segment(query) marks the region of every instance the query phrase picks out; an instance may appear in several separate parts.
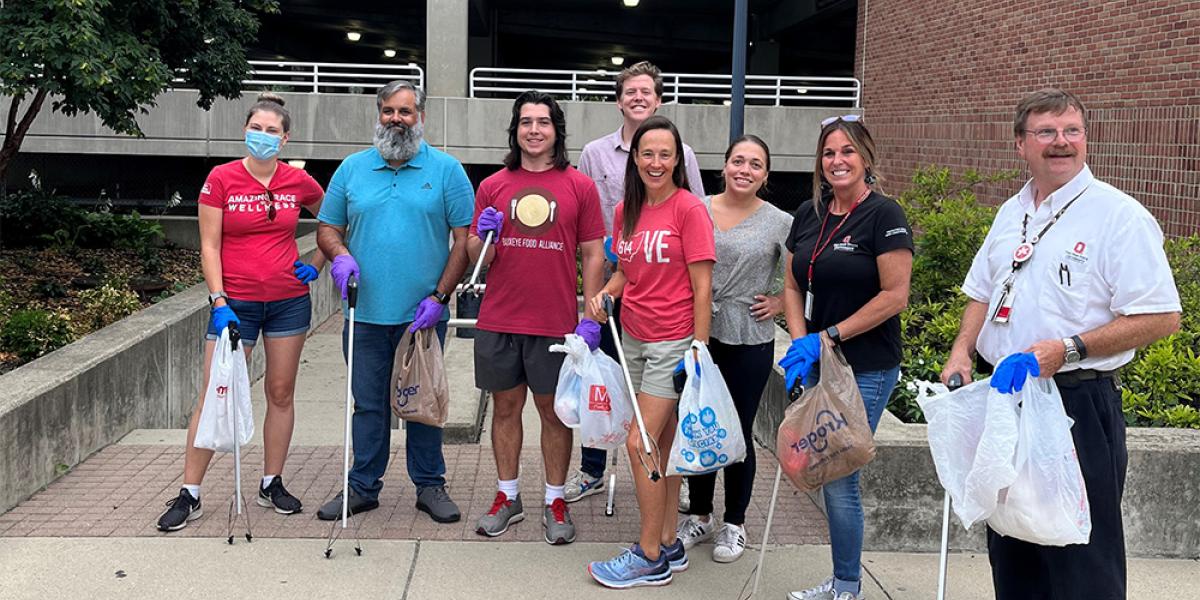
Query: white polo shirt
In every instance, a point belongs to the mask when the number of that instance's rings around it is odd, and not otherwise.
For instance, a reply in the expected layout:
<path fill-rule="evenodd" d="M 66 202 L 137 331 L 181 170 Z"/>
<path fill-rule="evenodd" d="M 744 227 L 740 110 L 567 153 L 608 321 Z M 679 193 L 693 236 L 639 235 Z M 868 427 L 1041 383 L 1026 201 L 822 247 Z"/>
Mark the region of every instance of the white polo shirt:
<path fill-rule="evenodd" d="M 993 365 L 1013 353 L 1023 352 L 1039 340 L 1068 338 L 1103 326 L 1121 315 L 1179 312 L 1182 306 L 1163 247 L 1163 232 L 1152 215 L 1135 199 L 1094 177 L 1086 164 L 1078 175 L 1035 208 L 1033 180 L 1002 205 L 983 244 L 976 255 L 961 290 L 970 298 L 988 304 L 987 317 L 976 344 L 979 354 Z M 995 323 L 991 318 L 999 302 L 1003 283 L 1010 274 L 1014 251 L 1021 241 L 1022 220 L 1029 215 L 1026 238 L 1031 241 L 1060 209 L 1078 195 L 1077 199 L 1035 246 L 1033 255 L 1015 276 L 1013 304 L 1008 323 Z M 1113 370 L 1133 360 L 1133 349 L 1115 355 L 1090 357 L 1063 370 L 1083 369 Z"/>

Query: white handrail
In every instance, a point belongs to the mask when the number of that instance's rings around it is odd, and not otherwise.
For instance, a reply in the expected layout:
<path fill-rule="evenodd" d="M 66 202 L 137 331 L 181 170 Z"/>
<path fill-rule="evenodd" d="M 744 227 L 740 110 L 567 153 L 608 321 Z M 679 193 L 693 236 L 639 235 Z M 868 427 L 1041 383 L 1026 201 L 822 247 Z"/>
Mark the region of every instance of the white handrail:
<path fill-rule="evenodd" d="M 242 82 L 246 89 L 259 89 L 266 88 L 276 91 L 304 93 L 350 93 L 375 94 L 380 86 L 392 80 L 407 80 L 419 87 L 424 87 L 424 71 L 419 65 L 409 63 L 404 65 L 388 64 L 275 61 L 254 60 L 249 62 L 251 70 Z M 183 78 L 176 78 L 176 84 L 183 84 Z"/>
<path fill-rule="evenodd" d="M 530 69 L 479 67 L 470 72 L 469 97 L 488 97 L 511 98 L 533 87 L 562 99 L 611 101 L 615 97 L 615 79 L 619 72 L 602 70 L 591 71 L 577 70 Z M 858 108 L 861 96 L 861 82 L 850 77 L 759 75 L 747 75 L 744 96 L 748 104 L 771 105 L 845 105 Z M 702 103 L 731 99 L 732 76 L 725 74 L 664 73 L 664 101 L 668 103 Z"/>

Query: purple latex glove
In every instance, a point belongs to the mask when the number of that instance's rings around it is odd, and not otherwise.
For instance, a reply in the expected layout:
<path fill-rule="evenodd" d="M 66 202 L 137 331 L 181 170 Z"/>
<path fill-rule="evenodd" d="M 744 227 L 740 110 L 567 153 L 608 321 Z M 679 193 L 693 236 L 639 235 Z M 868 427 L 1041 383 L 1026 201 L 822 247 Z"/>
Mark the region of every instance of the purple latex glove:
<path fill-rule="evenodd" d="M 599 323 L 591 319 L 585 318 L 580 321 L 575 330 L 574 333 L 582 338 L 588 346 L 589 350 L 594 351 L 598 349 L 600 343 L 601 333 L 601 329 Z"/>
<path fill-rule="evenodd" d="M 486 207 L 480 214 L 476 223 L 477 234 L 481 239 L 485 239 L 486 235 L 489 231 L 494 232 L 493 241 L 497 240 L 500 237 L 504 215 L 492 207 Z"/>
<path fill-rule="evenodd" d="M 416 310 L 414 319 L 408 331 L 414 332 L 431 327 L 437 324 L 443 313 L 444 305 L 431 298 L 426 298 L 421 301 Z"/>
<path fill-rule="evenodd" d="M 331 268 L 331 276 L 335 284 L 340 289 L 343 300 L 347 299 L 347 289 L 349 280 L 352 275 L 355 279 L 360 279 L 360 269 L 354 258 L 350 254 L 345 254 L 334 257 Z"/>

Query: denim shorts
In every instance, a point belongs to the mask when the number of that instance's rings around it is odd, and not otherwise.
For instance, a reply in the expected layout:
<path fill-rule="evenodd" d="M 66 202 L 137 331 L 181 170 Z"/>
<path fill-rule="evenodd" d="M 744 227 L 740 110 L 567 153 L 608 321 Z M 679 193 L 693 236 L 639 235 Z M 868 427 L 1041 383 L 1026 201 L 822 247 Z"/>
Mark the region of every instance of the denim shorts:
<path fill-rule="evenodd" d="M 246 301 L 231 298 L 227 300 L 228 306 L 233 310 L 239 321 L 239 330 L 242 342 L 248 346 L 253 346 L 258 340 L 260 329 L 265 337 L 287 337 L 306 333 L 311 327 L 311 302 L 309 294 L 293 298 L 266 302 Z M 210 319 L 205 339 L 216 340 L 219 335 Z"/>

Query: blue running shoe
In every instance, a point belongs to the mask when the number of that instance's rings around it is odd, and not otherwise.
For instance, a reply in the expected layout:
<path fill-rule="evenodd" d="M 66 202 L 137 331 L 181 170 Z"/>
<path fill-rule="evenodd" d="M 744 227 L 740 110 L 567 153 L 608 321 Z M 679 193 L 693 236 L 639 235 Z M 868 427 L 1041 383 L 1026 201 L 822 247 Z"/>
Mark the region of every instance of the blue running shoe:
<path fill-rule="evenodd" d="M 662 556 L 666 557 L 672 573 L 677 573 L 687 570 L 689 563 L 686 549 L 681 539 L 677 538 L 673 544 L 669 546 L 660 546 Z"/>
<path fill-rule="evenodd" d="M 607 588 L 622 589 L 643 586 L 661 586 L 671 583 L 672 571 L 665 555 L 660 555 L 659 560 L 652 562 L 645 557 L 639 545 L 635 544 L 616 557 L 607 561 L 591 562 L 588 567 L 589 574 L 599 583 Z"/>

